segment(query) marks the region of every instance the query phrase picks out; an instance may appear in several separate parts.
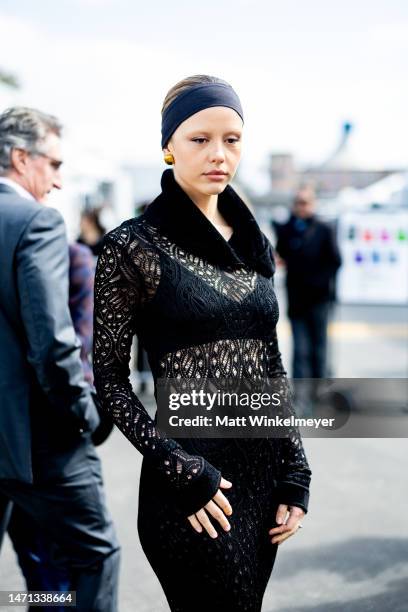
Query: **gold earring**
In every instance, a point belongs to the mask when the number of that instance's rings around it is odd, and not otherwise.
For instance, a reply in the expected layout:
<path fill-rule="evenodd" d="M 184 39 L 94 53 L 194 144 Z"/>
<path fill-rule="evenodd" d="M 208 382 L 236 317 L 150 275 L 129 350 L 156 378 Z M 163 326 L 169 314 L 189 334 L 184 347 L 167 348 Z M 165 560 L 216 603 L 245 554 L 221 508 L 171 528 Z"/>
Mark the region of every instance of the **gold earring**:
<path fill-rule="evenodd" d="M 174 161 L 174 156 L 170 153 L 164 155 L 164 159 L 165 163 L 169 165 L 173 165 L 175 160 Z"/>

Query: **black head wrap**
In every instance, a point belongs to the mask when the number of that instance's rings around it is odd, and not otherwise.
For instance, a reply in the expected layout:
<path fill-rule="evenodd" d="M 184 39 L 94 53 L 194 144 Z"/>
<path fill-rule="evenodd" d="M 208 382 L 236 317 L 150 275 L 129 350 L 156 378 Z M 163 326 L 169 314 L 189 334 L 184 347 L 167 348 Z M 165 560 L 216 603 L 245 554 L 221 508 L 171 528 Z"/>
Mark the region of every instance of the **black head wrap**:
<path fill-rule="evenodd" d="M 187 89 L 178 95 L 165 110 L 162 117 L 162 138 L 161 145 L 163 149 L 166 146 L 170 138 L 181 123 L 194 114 L 206 108 L 217 106 L 223 106 L 231 108 L 236 111 L 243 121 L 243 113 L 240 101 L 236 93 L 229 84 L 216 82 L 195 85 Z"/>

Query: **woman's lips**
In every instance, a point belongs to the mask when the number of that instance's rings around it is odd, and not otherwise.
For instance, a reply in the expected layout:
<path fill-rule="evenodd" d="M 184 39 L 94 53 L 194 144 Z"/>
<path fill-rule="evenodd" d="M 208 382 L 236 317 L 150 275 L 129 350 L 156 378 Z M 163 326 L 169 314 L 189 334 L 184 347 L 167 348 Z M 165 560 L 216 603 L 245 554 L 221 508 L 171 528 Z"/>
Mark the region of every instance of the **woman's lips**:
<path fill-rule="evenodd" d="M 224 173 L 206 173 L 205 176 L 212 180 L 224 180 L 227 175 Z"/>

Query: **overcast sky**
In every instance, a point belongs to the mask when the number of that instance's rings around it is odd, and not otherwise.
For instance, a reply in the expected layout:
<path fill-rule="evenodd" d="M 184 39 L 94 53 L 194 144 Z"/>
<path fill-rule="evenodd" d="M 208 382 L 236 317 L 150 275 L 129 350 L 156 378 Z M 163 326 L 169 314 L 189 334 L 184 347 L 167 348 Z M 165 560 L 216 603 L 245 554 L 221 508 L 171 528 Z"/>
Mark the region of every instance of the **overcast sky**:
<path fill-rule="evenodd" d="M 259 170 L 266 166 L 268 152 L 293 152 L 301 163 L 319 163 L 329 155 L 337 143 L 342 122 L 348 120 L 355 124 L 352 153 L 357 163 L 364 167 L 406 167 L 408 158 L 408 4 L 405 0 L 345 0 L 339 1 L 303 0 L 208 0 L 204 2 L 179 0 L 142 2 L 123 0 L 60 0 L 54 3 L 44 0 L 0 0 L 0 67 L 16 73 L 23 85 L 19 93 L 0 88 L 0 108 L 17 103 L 35 106 L 58 115 L 67 127 L 67 137 L 72 145 L 113 159 L 142 164 L 161 163 L 160 136 L 160 108 L 167 89 L 186 75 L 201 73 L 213 74 L 229 81 L 241 97 L 245 115 L 243 170 L 247 179 L 259 180 Z"/>

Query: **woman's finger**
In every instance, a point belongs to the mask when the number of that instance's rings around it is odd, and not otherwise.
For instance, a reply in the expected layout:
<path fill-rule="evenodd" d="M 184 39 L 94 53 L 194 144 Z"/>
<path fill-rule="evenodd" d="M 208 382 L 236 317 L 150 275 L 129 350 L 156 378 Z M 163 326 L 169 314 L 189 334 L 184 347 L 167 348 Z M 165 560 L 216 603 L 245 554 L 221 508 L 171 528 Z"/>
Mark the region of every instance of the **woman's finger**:
<path fill-rule="evenodd" d="M 232 508 L 230 503 L 223 493 L 222 493 L 220 489 L 218 489 L 217 493 L 214 495 L 213 499 L 216 503 L 227 516 L 228 514 L 228 516 L 232 514 Z"/>
<path fill-rule="evenodd" d="M 232 487 L 232 483 L 224 478 L 222 476 L 221 479 L 219 486 L 221 488 L 230 488 Z"/>
<path fill-rule="evenodd" d="M 201 525 L 197 519 L 195 515 L 192 515 L 188 517 L 188 519 L 194 529 L 199 533 L 201 533 L 203 530 Z"/>
<path fill-rule="evenodd" d="M 278 535 L 287 531 L 290 530 L 290 526 L 289 528 L 286 524 L 284 524 L 277 527 L 275 527 L 269 530 L 269 534 L 272 535 Z"/>
<path fill-rule="evenodd" d="M 277 536 L 274 536 L 270 541 L 274 544 L 280 544 L 287 539 L 293 535 L 299 529 L 297 528 L 289 530 L 288 530 Z"/>
<path fill-rule="evenodd" d="M 276 515 L 276 523 L 279 525 L 285 523 L 286 516 L 288 511 L 288 505 L 284 504 L 280 504 L 278 507 Z"/>
<path fill-rule="evenodd" d="M 221 526 L 225 531 L 229 531 L 231 527 L 223 511 L 211 500 L 205 507 L 208 513 L 214 518 L 218 521 Z"/>
<path fill-rule="evenodd" d="M 301 521 L 301 517 L 294 516 L 290 516 L 284 524 L 270 529 L 269 532 L 270 535 L 277 535 L 283 533 L 287 531 L 297 530 Z"/>
<path fill-rule="evenodd" d="M 293 507 L 290 512 L 289 517 L 285 524 L 279 526 L 269 530 L 269 534 L 273 536 L 271 540 L 273 544 L 277 543 L 279 544 L 292 535 L 297 532 L 302 519 L 305 513 L 299 508 Z"/>
<path fill-rule="evenodd" d="M 205 510 L 201 509 L 196 513 L 196 517 L 202 526 L 212 538 L 214 538 L 218 537 L 217 531 L 215 529 L 210 521 L 208 516 Z"/>

